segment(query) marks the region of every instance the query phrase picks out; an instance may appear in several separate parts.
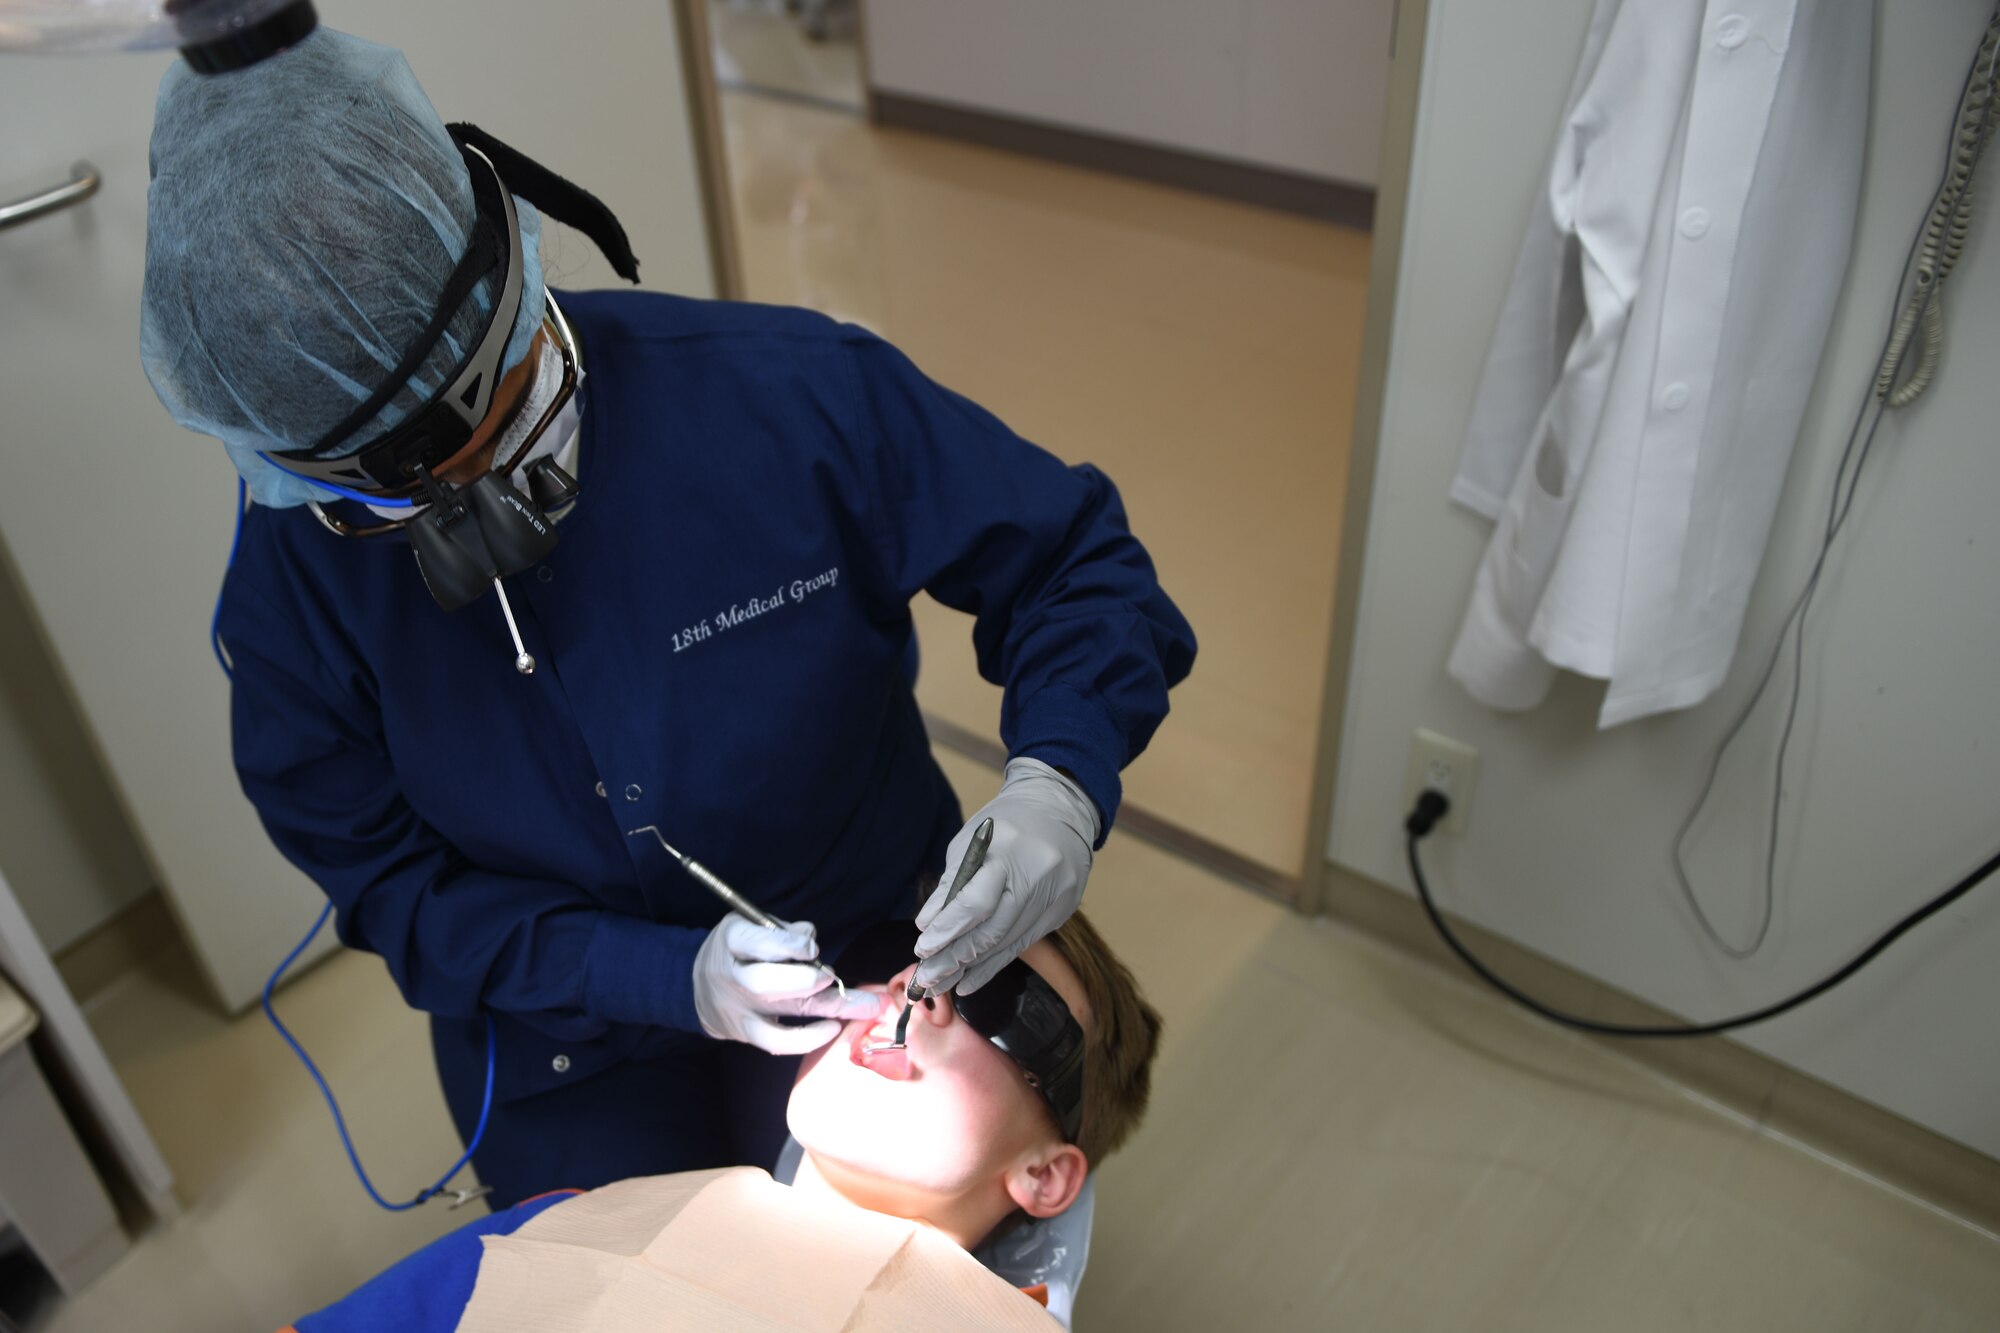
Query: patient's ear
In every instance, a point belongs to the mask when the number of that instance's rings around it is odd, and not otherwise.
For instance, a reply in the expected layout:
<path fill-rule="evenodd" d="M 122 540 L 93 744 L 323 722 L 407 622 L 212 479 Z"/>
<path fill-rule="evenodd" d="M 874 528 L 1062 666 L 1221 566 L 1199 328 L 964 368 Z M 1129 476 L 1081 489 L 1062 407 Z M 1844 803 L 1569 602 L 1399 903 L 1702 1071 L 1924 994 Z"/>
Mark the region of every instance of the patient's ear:
<path fill-rule="evenodd" d="M 1088 1171 L 1088 1162 L 1081 1148 L 1065 1143 L 1050 1151 L 1022 1160 L 1009 1169 L 1005 1182 L 1008 1193 L 1018 1207 L 1033 1217 L 1046 1218 L 1060 1214 L 1072 1204 L 1081 1190 Z"/>

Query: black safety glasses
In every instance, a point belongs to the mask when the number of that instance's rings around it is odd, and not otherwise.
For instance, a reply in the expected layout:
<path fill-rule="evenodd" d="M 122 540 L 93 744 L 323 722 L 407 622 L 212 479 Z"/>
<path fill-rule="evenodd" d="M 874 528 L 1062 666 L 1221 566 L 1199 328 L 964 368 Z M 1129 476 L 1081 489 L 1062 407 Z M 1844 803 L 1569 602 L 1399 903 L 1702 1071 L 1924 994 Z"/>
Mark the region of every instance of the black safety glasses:
<path fill-rule="evenodd" d="M 1022 960 L 1015 959 L 975 993 L 950 997 L 959 1017 L 1022 1067 L 1028 1082 L 1050 1108 L 1067 1141 L 1076 1141 L 1083 1114 L 1084 1032 L 1064 1001 L 1047 980 Z"/>

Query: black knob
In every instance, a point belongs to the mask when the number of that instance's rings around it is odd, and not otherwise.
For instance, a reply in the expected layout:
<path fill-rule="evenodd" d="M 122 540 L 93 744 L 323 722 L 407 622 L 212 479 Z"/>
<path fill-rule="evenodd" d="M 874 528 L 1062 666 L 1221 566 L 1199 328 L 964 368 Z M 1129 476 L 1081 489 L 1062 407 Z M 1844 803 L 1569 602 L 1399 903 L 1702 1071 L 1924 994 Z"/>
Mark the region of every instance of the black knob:
<path fill-rule="evenodd" d="M 579 493 L 578 482 L 550 457 L 543 457 L 530 464 L 528 470 L 530 492 L 536 504 L 547 515 L 576 500 Z"/>
<path fill-rule="evenodd" d="M 426 586 L 443 610 L 450 612 L 478 598 L 491 584 L 498 573 L 477 522 L 469 511 L 436 506 L 415 518 L 407 526 L 412 546 Z"/>
<path fill-rule="evenodd" d="M 178 34 L 188 42 L 179 49 L 189 65 L 199 73 L 213 75 L 240 70 L 296 45 L 315 30 L 319 23 L 311 0 L 298 0 L 240 26 L 220 27 L 221 19 L 235 20 L 271 6 L 202 4 L 195 0 L 167 0 L 163 12 L 176 19 Z"/>

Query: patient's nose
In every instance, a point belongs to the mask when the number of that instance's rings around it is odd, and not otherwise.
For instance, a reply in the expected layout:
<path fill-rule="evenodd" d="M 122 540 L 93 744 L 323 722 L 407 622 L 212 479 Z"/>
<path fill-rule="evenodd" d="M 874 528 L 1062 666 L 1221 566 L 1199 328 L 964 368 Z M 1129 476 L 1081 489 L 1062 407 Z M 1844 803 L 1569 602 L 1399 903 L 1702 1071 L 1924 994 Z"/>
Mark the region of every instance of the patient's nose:
<path fill-rule="evenodd" d="M 919 1001 L 913 1003 L 912 1025 L 922 1021 L 935 1028 L 945 1028 L 957 1021 L 953 996 L 947 994 L 932 998 L 929 1002 Z M 912 964 L 892 978 L 888 984 L 888 993 L 895 1001 L 902 1002 L 907 988 L 914 978 L 916 965 Z"/>
<path fill-rule="evenodd" d="M 935 1028 L 945 1028 L 957 1021 L 953 995 L 947 994 L 916 1002 L 912 1021 L 921 1021 Z"/>

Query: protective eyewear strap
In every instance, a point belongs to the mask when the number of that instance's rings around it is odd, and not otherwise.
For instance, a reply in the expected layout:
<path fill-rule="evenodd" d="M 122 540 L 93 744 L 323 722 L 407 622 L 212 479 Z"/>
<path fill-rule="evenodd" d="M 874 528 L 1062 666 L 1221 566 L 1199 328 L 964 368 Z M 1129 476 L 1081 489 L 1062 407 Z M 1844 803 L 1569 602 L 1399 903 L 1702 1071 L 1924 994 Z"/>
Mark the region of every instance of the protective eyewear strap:
<path fill-rule="evenodd" d="M 619 277 L 638 283 L 638 264 L 622 226 L 614 214 L 600 199 L 477 126 L 466 122 L 453 122 L 446 127 L 456 143 L 475 149 L 490 160 L 510 192 L 534 205 L 539 211 L 587 235 L 598 247 Z"/>

